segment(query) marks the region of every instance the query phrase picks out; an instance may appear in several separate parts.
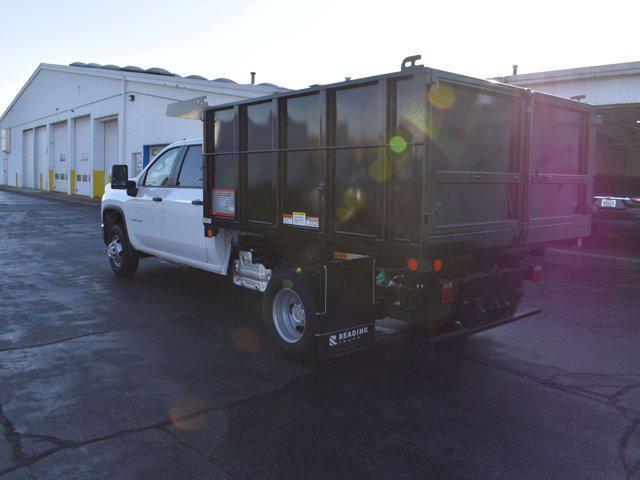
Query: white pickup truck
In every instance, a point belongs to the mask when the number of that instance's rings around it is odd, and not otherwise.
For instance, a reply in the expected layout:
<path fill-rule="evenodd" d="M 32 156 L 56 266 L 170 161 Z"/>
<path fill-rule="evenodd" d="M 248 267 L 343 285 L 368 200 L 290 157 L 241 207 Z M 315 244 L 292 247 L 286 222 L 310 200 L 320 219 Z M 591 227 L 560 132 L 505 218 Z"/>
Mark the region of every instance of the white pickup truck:
<path fill-rule="evenodd" d="M 203 235 L 203 197 L 202 140 L 185 140 L 168 145 L 134 180 L 136 192 L 134 197 L 125 189 L 113 189 L 108 185 L 102 200 L 103 228 L 109 261 L 115 274 L 121 276 L 132 276 L 137 270 L 140 253 L 146 254 L 225 275 L 228 267 L 232 238 L 223 231 L 217 236 L 209 238 Z"/>

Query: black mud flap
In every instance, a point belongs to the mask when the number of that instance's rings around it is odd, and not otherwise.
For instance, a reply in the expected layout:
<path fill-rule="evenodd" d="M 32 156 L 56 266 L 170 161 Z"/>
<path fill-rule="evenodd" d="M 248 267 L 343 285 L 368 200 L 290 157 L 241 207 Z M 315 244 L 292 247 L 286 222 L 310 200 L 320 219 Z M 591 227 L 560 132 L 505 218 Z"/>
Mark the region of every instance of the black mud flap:
<path fill-rule="evenodd" d="M 322 360 L 350 353 L 367 347 L 375 342 L 374 262 L 372 258 L 360 258 L 355 260 L 327 262 L 322 265 L 319 299 L 318 339 L 318 359 Z"/>

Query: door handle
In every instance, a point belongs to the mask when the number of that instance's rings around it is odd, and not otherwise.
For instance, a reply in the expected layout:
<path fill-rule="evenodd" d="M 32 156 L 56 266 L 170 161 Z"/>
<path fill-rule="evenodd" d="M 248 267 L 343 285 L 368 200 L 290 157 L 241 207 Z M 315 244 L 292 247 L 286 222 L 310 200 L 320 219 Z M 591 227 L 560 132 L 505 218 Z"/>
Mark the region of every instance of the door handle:
<path fill-rule="evenodd" d="M 197 200 L 193 200 L 192 199 L 191 204 L 196 205 L 201 205 L 199 206 L 203 205 L 203 201 L 201 200 L 195 199 Z"/>
<path fill-rule="evenodd" d="M 151 199 L 155 202 L 160 202 L 162 201 L 162 197 L 154 197 Z"/>

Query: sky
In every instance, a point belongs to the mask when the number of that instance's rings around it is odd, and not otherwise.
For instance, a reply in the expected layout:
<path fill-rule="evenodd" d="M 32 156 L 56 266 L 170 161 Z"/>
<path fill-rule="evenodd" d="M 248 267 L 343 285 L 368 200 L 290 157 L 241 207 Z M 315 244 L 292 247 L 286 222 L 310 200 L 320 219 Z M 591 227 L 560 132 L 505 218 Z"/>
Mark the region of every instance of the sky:
<path fill-rule="evenodd" d="M 383 2 L 348 0 L 297 1 L 99 0 L 0 0 L 0 114 L 4 110 L 40 63 L 68 64 L 75 61 L 163 68 L 181 75 L 199 74 L 207 78 L 228 77 L 240 83 L 249 83 L 251 70 L 257 72 L 256 80 L 293 88 L 397 71 L 403 57 L 421 53 L 423 65 L 479 77 L 508 76 L 513 64 L 518 64 L 520 73 L 640 60 L 637 23 L 640 16 L 640 1 L 546 1 L 451 0 L 427 1 L 388 0 Z"/>

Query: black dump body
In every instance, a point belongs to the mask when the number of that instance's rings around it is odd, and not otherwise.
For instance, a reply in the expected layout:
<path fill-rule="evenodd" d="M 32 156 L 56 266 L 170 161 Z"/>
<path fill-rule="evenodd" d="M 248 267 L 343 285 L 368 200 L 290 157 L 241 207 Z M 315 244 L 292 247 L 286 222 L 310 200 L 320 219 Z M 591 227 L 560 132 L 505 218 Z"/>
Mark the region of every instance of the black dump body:
<path fill-rule="evenodd" d="M 211 218 L 211 226 L 278 237 L 297 238 L 382 254 L 426 258 L 495 249 L 512 249 L 590 234 L 594 135 L 590 105 L 527 90 L 414 65 L 400 72 L 295 91 L 209 108 L 205 111 L 204 134 L 205 175 L 205 217 Z"/>

